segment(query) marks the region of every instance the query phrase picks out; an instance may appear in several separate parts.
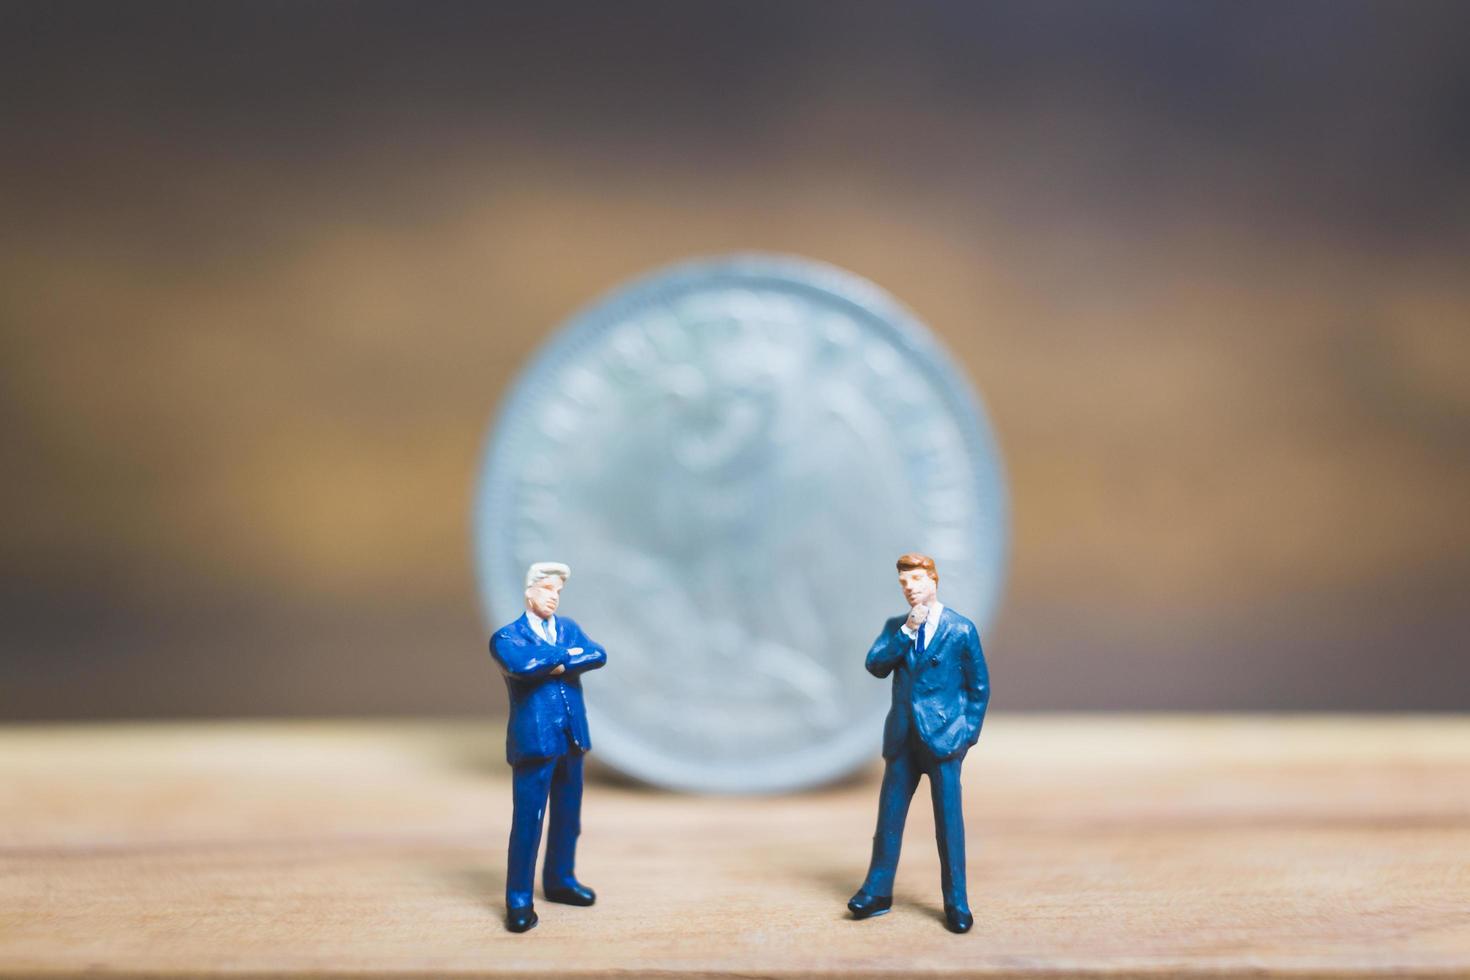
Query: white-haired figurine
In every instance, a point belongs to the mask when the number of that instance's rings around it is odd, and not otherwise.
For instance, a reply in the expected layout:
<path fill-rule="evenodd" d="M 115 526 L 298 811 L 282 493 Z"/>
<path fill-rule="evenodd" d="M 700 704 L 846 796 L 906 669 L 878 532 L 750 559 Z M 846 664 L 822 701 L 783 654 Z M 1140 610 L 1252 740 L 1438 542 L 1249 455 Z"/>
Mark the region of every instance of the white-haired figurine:
<path fill-rule="evenodd" d="M 526 575 L 526 614 L 493 634 L 489 647 L 506 680 L 510 712 L 507 733 L 507 759 L 513 769 L 513 820 L 509 843 L 506 884 L 507 929 L 524 933 L 539 921 L 533 905 L 534 870 L 549 798 L 550 812 L 547 850 L 543 871 L 543 889 L 547 901 L 587 907 L 595 902 L 595 893 L 575 880 L 575 847 L 580 830 L 583 754 L 591 749 L 580 678 L 583 672 L 605 665 L 606 651 L 588 638 L 574 621 L 556 615 L 561 591 L 571 574 L 567 565 L 553 562 L 532 563 Z"/>

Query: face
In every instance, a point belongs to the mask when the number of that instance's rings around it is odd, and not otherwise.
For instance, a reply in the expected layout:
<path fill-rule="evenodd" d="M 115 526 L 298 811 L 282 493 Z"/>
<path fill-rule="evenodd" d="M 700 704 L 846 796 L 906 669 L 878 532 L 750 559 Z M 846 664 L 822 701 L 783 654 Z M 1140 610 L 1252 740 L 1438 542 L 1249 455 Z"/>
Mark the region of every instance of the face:
<path fill-rule="evenodd" d="M 937 583 L 924 568 L 905 569 L 899 573 L 899 583 L 910 606 L 925 605 L 932 604 L 937 593 Z"/>
<path fill-rule="evenodd" d="M 544 620 L 550 618 L 555 612 L 559 604 L 559 595 L 564 583 L 559 577 L 552 576 L 541 580 L 526 589 L 527 608 L 534 614 Z"/>

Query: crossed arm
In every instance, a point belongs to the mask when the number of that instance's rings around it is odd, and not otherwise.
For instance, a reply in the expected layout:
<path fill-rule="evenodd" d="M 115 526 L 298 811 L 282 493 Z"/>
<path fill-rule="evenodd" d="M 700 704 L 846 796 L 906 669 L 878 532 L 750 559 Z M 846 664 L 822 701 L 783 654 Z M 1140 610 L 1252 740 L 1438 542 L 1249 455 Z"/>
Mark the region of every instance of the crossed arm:
<path fill-rule="evenodd" d="M 566 619 L 564 637 L 568 644 L 568 661 L 566 667 L 567 673 L 578 673 L 599 668 L 606 664 L 606 653 L 604 648 L 593 641 L 572 621 Z"/>
<path fill-rule="evenodd" d="M 518 680 L 538 680 L 562 674 L 574 674 L 601 667 L 607 662 L 604 648 L 588 639 L 576 624 L 563 620 L 568 627 L 562 635 L 567 645 L 555 645 L 529 640 L 514 633 L 496 633 L 490 641 L 491 653 L 505 675 Z"/>

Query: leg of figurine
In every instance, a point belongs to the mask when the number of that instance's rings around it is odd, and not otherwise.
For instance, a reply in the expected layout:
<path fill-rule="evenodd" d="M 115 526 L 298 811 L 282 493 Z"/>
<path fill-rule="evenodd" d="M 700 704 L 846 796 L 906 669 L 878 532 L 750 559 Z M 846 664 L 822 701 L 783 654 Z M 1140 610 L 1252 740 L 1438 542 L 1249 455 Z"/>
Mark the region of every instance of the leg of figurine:
<path fill-rule="evenodd" d="M 548 900 L 573 905 L 592 905 L 596 898 L 592 890 L 580 885 L 575 878 L 575 849 L 580 830 L 583 760 L 582 754 L 574 751 L 563 755 L 558 761 L 552 776 L 546 858 L 543 870 L 543 887 Z"/>
<path fill-rule="evenodd" d="M 901 848 L 903 832 L 910 803 L 920 778 L 920 772 L 910 751 L 905 749 L 892 759 L 886 760 L 884 777 L 880 791 L 879 810 L 869 870 L 861 891 L 867 895 L 880 898 L 891 897 Z"/>
<path fill-rule="evenodd" d="M 506 900 L 509 910 L 532 905 L 535 867 L 555 759 L 533 761 L 515 766 L 513 772 L 513 815 L 507 861 Z"/>
<path fill-rule="evenodd" d="M 543 870 L 543 884 L 548 890 L 566 885 L 574 879 L 575 851 L 577 838 L 580 832 L 580 815 L 582 792 L 582 756 L 578 753 L 568 753 L 559 759 L 552 776 L 549 809 L 548 838 L 545 864 Z"/>
<path fill-rule="evenodd" d="M 936 837 L 941 865 L 943 897 L 947 926 L 955 932 L 967 932 L 972 921 L 967 901 L 965 843 L 960 776 L 963 755 L 935 763 L 930 770 L 931 795 L 936 826 Z"/>

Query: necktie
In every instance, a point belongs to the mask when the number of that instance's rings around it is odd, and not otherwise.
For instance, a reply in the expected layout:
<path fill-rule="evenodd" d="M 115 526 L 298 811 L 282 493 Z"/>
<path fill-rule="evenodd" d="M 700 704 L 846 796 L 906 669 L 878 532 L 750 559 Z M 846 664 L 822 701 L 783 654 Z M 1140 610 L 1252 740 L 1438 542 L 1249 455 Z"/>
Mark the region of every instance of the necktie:
<path fill-rule="evenodd" d="M 927 622 L 925 622 L 920 625 L 917 636 L 917 652 L 920 654 L 924 653 L 926 646 L 925 634 Z"/>

